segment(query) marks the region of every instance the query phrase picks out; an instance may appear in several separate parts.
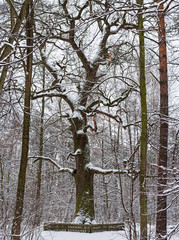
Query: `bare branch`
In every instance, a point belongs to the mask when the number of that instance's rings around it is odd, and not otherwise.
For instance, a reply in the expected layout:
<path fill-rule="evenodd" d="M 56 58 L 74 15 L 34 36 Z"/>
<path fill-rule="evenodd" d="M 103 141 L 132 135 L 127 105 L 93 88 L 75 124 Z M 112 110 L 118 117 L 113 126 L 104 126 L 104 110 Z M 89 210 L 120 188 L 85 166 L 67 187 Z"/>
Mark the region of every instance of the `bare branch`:
<path fill-rule="evenodd" d="M 121 124 L 122 122 L 122 120 L 119 115 L 113 115 L 109 113 L 101 111 L 102 110 L 97 110 L 93 111 L 99 114 L 101 114 L 113 119 L 117 122 Z"/>
<path fill-rule="evenodd" d="M 127 170 L 113 169 L 105 169 L 98 167 L 94 166 L 91 162 L 87 164 L 86 165 L 86 169 L 90 170 L 91 171 L 95 174 L 105 175 L 112 174 L 127 174 L 129 177 L 134 179 L 135 180 L 138 176 L 139 172 L 133 169 L 131 170 L 129 170 L 125 169 Z"/>
<path fill-rule="evenodd" d="M 52 159 L 48 157 L 40 156 L 36 156 L 32 157 L 29 157 L 29 159 L 32 158 L 30 159 L 35 159 L 34 162 L 34 163 L 38 161 L 38 160 L 42 160 L 47 161 L 53 164 L 59 171 L 60 172 L 67 172 L 71 174 L 75 173 L 74 172 L 74 169 L 66 168 L 64 168 L 59 165 Z"/>
<path fill-rule="evenodd" d="M 12 9 L 18 21 L 19 20 L 20 20 L 17 12 L 14 6 L 14 5 L 11 0 L 6 0 Z"/>
<path fill-rule="evenodd" d="M 38 94 L 34 94 L 32 97 L 33 100 L 36 99 L 44 97 L 50 97 L 48 98 L 54 97 L 58 97 L 63 98 L 70 107 L 73 112 L 74 108 L 73 104 L 67 96 L 66 94 L 59 92 L 54 92 L 46 93 L 44 90 L 44 93 Z M 57 87 L 56 88 L 57 90 Z"/>

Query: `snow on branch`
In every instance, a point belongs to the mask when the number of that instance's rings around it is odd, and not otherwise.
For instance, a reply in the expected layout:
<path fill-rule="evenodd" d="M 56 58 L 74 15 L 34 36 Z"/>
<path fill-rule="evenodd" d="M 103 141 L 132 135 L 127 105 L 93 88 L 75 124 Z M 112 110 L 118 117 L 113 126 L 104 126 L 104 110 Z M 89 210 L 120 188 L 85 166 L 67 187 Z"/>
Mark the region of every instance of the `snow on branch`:
<path fill-rule="evenodd" d="M 68 157 L 72 157 L 70 156 L 74 157 L 78 155 L 81 155 L 82 153 L 81 149 L 78 149 L 74 152 L 76 153 L 70 153 L 67 158 L 68 159 L 70 158 Z"/>
<path fill-rule="evenodd" d="M 44 90 L 33 94 L 32 98 L 33 100 L 44 97 L 48 97 L 50 98 L 55 97 L 59 97 L 64 99 L 67 104 L 68 104 L 72 111 L 74 110 L 74 105 L 67 95 L 64 93 L 59 91 L 55 91 L 58 90 L 58 86 L 55 86 L 49 89 Z"/>
<path fill-rule="evenodd" d="M 123 170 L 111 169 L 103 169 L 99 167 L 94 166 L 91 162 L 87 164 L 86 165 L 86 169 L 93 171 L 93 173 L 98 174 L 105 175 L 114 173 L 112 174 L 127 174 L 128 172 L 127 170 Z"/>
<path fill-rule="evenodd" d="M 98 167 L 94 166 L 90 161 L 87 165 L 86 163 L 86 169 L 90 170 L 95 174 L 107 175 L 108 174 L 127 174 L 129 177 L 134 179 L 134 180 L 138 177 L 139 171 L 132 168 L 126 168 L 125 170 L 115 169 L 105 169 Z M 138 150 L 139 150 L 140 144 L 140 137 L 137 145 L 134 151 L 131 155 L 128 160 L 123 160 L 123 164 L 125 161 L 125 164 L 130 163 Z"/>
<path fill-rule="evenodd" d="M 53 164 L 59 171 L 60 172 L 67 172 L 73 174 L 74 173 L 74 169 L 66 168 L 64 168 L 59 165 L 51 158 L 43 156 L 36 156 L 32 157 L 28 157 L 31 158 L 35 159 L 34 162 L 34 163 L 39 160 L 44 160 L 49 162 Z"/>
<path fill-rule="evenodd" d="M 107 175 L 110 174 L 127 174 L 129 177 L 134 179 L 135 180 L 138 176 L 139 172 L 133 169 L 132 170 L 126 169 L 127 170 L 113 169 L 103 169 L 99 167 L 94 166 L 91 162 L 87 164 L 86 165 L 86 169 L 91 171 L 95 174 Z"/>
<path fill-rule="evenodd" d="M 171 232 L 167 234 L 167 236 L 170 240 L 171 236 L 172 236 L 179 231 L 179 222 L 172 230 Z"/>

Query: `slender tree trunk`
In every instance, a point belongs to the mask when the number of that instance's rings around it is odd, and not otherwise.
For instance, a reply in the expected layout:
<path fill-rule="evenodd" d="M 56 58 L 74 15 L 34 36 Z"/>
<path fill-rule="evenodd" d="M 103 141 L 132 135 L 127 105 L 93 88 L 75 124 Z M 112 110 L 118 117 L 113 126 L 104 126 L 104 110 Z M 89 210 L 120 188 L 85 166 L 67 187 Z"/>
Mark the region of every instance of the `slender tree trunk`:
<path fill-rule="evenodd" d="M 10 5 L 10 9 L 11 21 L 11 32 L 12 32 L 15 25 L 15 14 L 13 8 L 14 4 L 14 0 L 11 0 L 12 5 Z"/>
<path fill-rule="evenodd" d="M 158 0 L 158 4 L 160 4 L 158 10 L 158 29 L 159 51 L 159 60 L 160 64 L 159 68 L 160 78 L 160 141 L 158 171 L 158 186 L 157 209 L 156 232 L 156 236 L 158 240 L 162 240 L 167 239 L 167 209 L 166 211 L 167 203 L 167 196 L 163 194 L 166 187 L 167 181 L 167 161 L 168 139 L 168 86 L 167 63 L 166 37 L 165 26 L 164 12 L 163 11 L 164 7 L 161 0 Z"/>
<path fill-rule="evenodd" d="M 41 184 L 42 166 L 42 160 L 39 160 L 38 166 L 37 177 L 37 184 L 36 201 L 36 208 L 35 225 L 37 225 L 37 227 L 40 223 L 40 200 Z M 43 96 L 42 101 L 41 117 L 40 130 L 40 138 L 39 151 L 39 155 L 42 156 L 43 156 L 43 148 L 44 130 L 44 119 L 45 103 L 45 99 Z M 43 91 L 45 88 L 45 68 L 43 65 Z"/>
<path fill-rule="evenodd" d="M 22 139 L 22 149 L 21 154 L 20 169 L 18 179 L 18 184 L 16 196 L 16 201 L 14 217 L 12 227 L 12 239 L 15 240 L 20 240 L 20 236 L 22 219 L 24 200 L 25 187 L 26 177 L 26 171 L 28 159 L 29 141 L 30 118 L 30 99 L 31 89 L 32 67 L 32 55 L 33 47 L 32 49 L 33 41 L 33 29 L 32 31 L 33 23 L 33 22 L 32 0 L 30 1 L 32 2 L 28 5 L 28 9 L 26 14 L 27 20 L 26 24 L 27 46 L 29 46 L 27 49 L 27 65 L 26 69 L 25 86 L 24 108 L 23 132 Z"/>
<path fill-rule="evenodd" d="M 108 217 L 109 219 L 108 202 L 108 195 L 107 184 L 105 180 L 105 176 L 102 176 L 102 180 L 104 192 L 103 197 L 104 214 L 104 221 L 107 222 Z M 103 139 L 101 143 L 101 147 L 102 155 L 101 153 L 102 168 L 106 167 L 104 165 L 104 143 Z M 109 122 L 109 127 L 111 124 L 109 120 Z"/>
<path fill-rule="evenodd" d="M 9 39 L 9 43 L 11 44 L 7 44 L 7 45 L 4 49 L 1 55 L 0 56 L 0 61 L 4 61 L 4 59 L 6 59 L 5 61 L 7 64 L 7 65 L 3 66 L 2 69 L 0 77 L 0 93 L 1 93 L 3 88 L 5 79 L 7 75 L 8 68 L 8 62 L 9 64 L 10 58 L 11 57 L 8 57 L 12 51 L 11 43 L 12 45 L 16 38 L 14 37 L 15 38 L 10 37 Z M 13 29 L 11 33 L 12 37 L 15 34 L 17 34 L 20 28 L 25 17 L 25 15 L 27 8 L 28 5 L 31 0 L 24 0 L 24 1 L 17 20 L 15 25 L 14 23 L 14 25 Z M 11 8 L 10 8 L 11 10 L 13 9 Z"/>
<path fill-rule="evenodd" d="M 0 209 L 1 207 L 0 213 L 1 211 L 1 219 L 3 219 L 3 217 L 4 213 L 3 215 L 4 209 L 4 166 L 1 156 L 0 157 L 0 170 L 1 176 L 0 181 L 1 181 L 0 183 L 1 187 L 0 192 L 1 190 L 0 197 L 1 195 L 0 202 L 1 200 L 1 205 Z"/>
<path fill-rule="evenodd" d="M 3 70 L 1 71 L 0 82 L 0 91 L 1 93 L 4 85 L 4 82 L 6 78 L 8 70 L 8 64 L 10 61 L 10 57 L 7 57 L 6 61 L 7 65 L 3 67 Z M 13 33 L 13 31 L 15 24 L 15 19 L 14 21 L 15 17 L 14 10 L 13 11 L 14 0 L 11 0 L 10 10 L 11 26 L 11 33 Z M 9 53 L 10 55 L 11 50 L 10 48 L 6 48 L 7 53 L 5 55 L 6 57 Z M 12 39 L 11 41 L 12 38 L 9 41 L 12 45 L 13 41 Z M 0 57 L 1 59 L 1 55 Z"/>
<path fill-rule="evenodd" d="M 146 183 L 147 161 L 147 112 L 146 91 L 145 70 L 145 49 L 144 38 L 143 17 L 141 12 L 142 10 L 138 12 L 138 18 L 139 40 L 139 44 L 140 54 L 139 58 L 140 78 L 140 88 L 141 110 L 141 121 L 142 125 L 141 138 L 141 144 L 140 165 L 140 180 L 139 178 L 140 184 L 140 239 L 143 240 L 147 240 L 147 196 Z M 139 7 L 143 7 L 143 0 L 137 0 Z"/>
<path fill-rule="evenodd" d="M 132 178 L 128 181 L 130 181 L 130 193 L 129 214 L 129 240 L 136 240 L 137 238 L 136 223 L 135 218 L 133 205 L 134 203 L 134 184 L 135 180 Z M 133 152 L 132 139 L 132 135 L 130 126 L 128 126 L 128 139 L 129 137 L 130 154 L 134 153 Z M 132 170 L 134 167 L 134 162 L 132 158 L 130 163 L 129 163 Z M 130 121 L 129 120 L 128 114 L 126 112 L 126 117 L 127 125 L 129 125 Z M 126 108 L 127 110 L 127 106 L 125 101 Z"/>

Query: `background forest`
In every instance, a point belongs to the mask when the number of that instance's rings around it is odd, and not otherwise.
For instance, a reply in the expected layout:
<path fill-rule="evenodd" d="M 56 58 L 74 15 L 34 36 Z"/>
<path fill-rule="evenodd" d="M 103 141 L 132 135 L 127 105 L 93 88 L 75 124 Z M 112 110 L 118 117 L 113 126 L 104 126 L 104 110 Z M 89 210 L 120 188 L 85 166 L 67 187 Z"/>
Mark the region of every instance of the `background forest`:
<path fill-rule="evenodd" d="M 125 222 L 128 239 L 151 240 L 153 231 L 156 240 L 168 239 L 179 230 L 179 160 L 179 113 L 179 2 L 175 0 L 119 0 L 18 0 L 0 0 L 0 166 L 0 239 L 31 239 L 35 231 L 46 222 L 106 223 L 117 222 Z M 171 226 L 170 230 L 167 234 L 167 226 Z"/>

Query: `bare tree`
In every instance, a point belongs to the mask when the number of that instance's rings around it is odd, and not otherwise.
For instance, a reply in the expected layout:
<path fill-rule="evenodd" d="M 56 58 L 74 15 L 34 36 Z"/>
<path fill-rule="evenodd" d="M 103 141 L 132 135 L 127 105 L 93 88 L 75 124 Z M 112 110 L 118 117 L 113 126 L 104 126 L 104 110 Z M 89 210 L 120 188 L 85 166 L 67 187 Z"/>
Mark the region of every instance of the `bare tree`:
<path fill-rule="evenodd" d="M 111 36 L 114 36 L 124 29 L 131 26 L 124 20 L 126 14 L 121 13 L 123 16 L 121 23 L 121 16 L 109 17 L 113 12 L 110 13 L 110 5 L 108 1 L 100 3 L 94 3 L 101 13 L 102 17 L 98 18 L 93 10 L 88 1 L 80 5 L 74 4 L 74 10 L 73 14 L 70 5 L 70 1 L 59 1 L 59 9 L 63 17 L 66 16 L 59 29 L 58 25 L 48 28 L 52 32 L 47 39 L 44 37 L 46 44 L 51 41 L 58 41 L 59 44 L 63 43 L 67 50 L 73 54 L 73 61 L 75 60 L 80 67 L 81 71 L 77 72 L 75 68 L 74 73 L 68 73 L 67 58 L 66 65 L 62 65 L 63 61 L 59 60 L 55 61 L 56 67 L 55 69 L 49 62 L 42 46 L 41 51 L 42 61 L 46 68 L 54 78 L 50 88 L 36 93 L 33 97 L 33 99 L 44 97 L 59 97 L 63 99 L 69 107 L 65 117 L 68 119 L 73 138 L 74 148 L 74 152 L 69 156 L 75 158 L 76 169 L 62 168 L 54 162 L 61 172 L 67 171 L 71 173 L 75 180 L 76 188 L 76 200 L 75 221 L 83 222 L 92 222 L 94 219 L 94 199 L 93 182 L 94 174 L 126 173 L 126 171 L 121 170 L 104 170 L 94 167 L 90 160 L 90 149 L 88 135 L 88 129 L 96 130 L 94 120 L 94 128 L 88 124 L 88 116 L 98 114 L 113 118 L 119 125 L 121 122 L 120 116 L 116 113 L 113 114 L 107 111 L 101 109 L 102 106 L 111 108 L 120 104 L 129 95 L 132 90 L 132 86 L 126 89 L 122 95 L 112 100 L 107 97 L 101 92 L 101 96 L 105 101 L 98 98 L 94 97 L 93 91 L 98 90 L 98 86 L 104 81 L 104 75 L 99 68 L 103 68 L 105 72 L 107 70 L 103 67 L 106 63 L 111 61 L 111 56 L 109 50 L 112 46 L 109 40 Z M 80 33 L 80 26 L 85 27 L 84 33 L 89 29 L 88 24 L 83 26 L 83 17 L 89 17 L 91 22 L 97 30 L 96 35 L 101 37 L 97 44 L 98 51 L 95 57 L 88 56 L 85 49 L 89 47 L 87 43 L 86 47 Z M 39 155 L 38 160 L 42 159 L 51 161 L 53 160 Z M 92 37 L 90 45 L 95 43 L 96 37 Z M 59 73 L 64 73 L 60 77 Z M 68 86 L 70 82 L 70 88 Z"/>
<path fill-rule="evenodd" d="M 16 197 L 16 201 L 14 217 L 12 227 L 12 239 L 15 240 L 20 240 L 21 227 L 23 210 L 24 200 L 25 187 L 26 179 L 26 172 L 28 159 L 29 141 L 30 119 L 30 97 L 31 93 L 32 75 L 32 62 L 33 40 L 33 1 L 30 1 L 26 13 L 26 21 L 27 19 L 26 25 L 27 49 L 27 63 L 25 69 L 25 86 L 24 107 L 23 132 L 22 137 L 22 144 L 21 157 L 19 174 L 18 179 L 18 183 Z"/>

